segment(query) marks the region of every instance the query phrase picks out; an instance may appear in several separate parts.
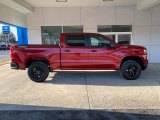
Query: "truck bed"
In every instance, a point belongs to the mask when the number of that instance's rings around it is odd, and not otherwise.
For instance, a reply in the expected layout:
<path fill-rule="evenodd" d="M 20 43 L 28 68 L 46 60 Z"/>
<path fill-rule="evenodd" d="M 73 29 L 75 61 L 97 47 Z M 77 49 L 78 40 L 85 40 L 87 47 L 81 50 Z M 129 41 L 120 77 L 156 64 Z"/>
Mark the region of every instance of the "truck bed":
<path fill-rule="evenodd" d="M 31 64 L 28 62 L 35 60 L 49 60 L 46 62 L 49 62 L 52 67 L 55 68 L 60 67 L 60 48 L 59 46 L 49 45 L 23 45 L 17 46 L 19 45 L 13 45 L 13 47 L 12 45 L 10 49 L 11 51 L 11 61 L 12 63 L 16 62 L 18 64 L 19 68 L 20 69 L 24 69 L 26 68 L 28 64 Z"/>

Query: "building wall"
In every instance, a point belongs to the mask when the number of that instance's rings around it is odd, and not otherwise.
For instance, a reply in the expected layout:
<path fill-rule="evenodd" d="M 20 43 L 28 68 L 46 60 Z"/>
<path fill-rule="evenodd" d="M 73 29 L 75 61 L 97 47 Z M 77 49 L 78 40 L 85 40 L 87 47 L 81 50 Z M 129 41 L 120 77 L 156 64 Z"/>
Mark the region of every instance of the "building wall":
<path fill-rule="evenodd" d="M 97 32 L 97 25 L 133 25 L 133 37 L 132 39 L 134 44 L 138 45 L 142 45 L 146 47 L 148 50 L 150 63 L 160 63 L 160 10 L 160 6 L 155 6 L 155 7 L 140 11 L 136 11 L 136 6 L 118 6 L 114 7 L 81 7 L 59 8 L 35 8 L 35 9 L 34 13 L 30 14 L 27 15 L 27 25 L 29 33 L 29 43 L 32 44 L 40 44 L 42 43 L 41 36 L 41 26 L 55 26 L 76 25 L 83 25 L 84 29 L 84 32 Z"/>
<path fill-rule="evenodd" d="M 19 12 L 7 6 L 0 3 L 0 21 L 5 22 L 16 25 L 23 27 L 26 27 L 26 15 Z"/>

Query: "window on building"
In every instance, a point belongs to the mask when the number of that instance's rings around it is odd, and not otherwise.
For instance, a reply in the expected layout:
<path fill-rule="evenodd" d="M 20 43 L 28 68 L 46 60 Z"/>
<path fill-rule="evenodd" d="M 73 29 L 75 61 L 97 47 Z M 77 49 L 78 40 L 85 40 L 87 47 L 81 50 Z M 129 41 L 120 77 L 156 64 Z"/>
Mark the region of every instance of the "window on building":
<path fill-rule="evenodd" d="M 131 44 L 132 34 L 132 25 L 98 25 L 97 32 L 98 32 L 107 36 L 113 40 L 114 41 L 120 44 Z"/>
<path fill-rule="evenodd" d="M 132 26 L 130 25 L 98 25 L 98 32 L 132 32 Z"/>
<path fill-rule="evenodd" d="M 67 33 L 74 32 L 74 33 L 77 32 L 83 32 L 83 26 L 63 26 L 63 30 L 64 34 L 66 31 Z"/>
<path fill-rule="evenodd" d="M 112 32 L 112 25 L 98 25 L 98 30 L 96 31 L 101 32 Z"/>
<path fill-rule="evenodd" d="M 66 45 L 71 46 L 85 46 L 85 36 L 83 35 L 69 35 L 67 36 L 66 37 Z"/>
<path fill-rule="evenodd" d="M 49 44 L 54 45 L 58 45 L 59 43 L 60 34 L 62 31 L 62 27 L 60 26 L 44 26 L 41 28 L 42 32 L 42 44 L 47 45 L 51 45 Z"/>
<path fill-rule="evenodd" d="M 131 35 L 129 34 L 119 34 L 118 37 L 118 43 L 121 44 L 130 44 L 132 42 L 130 41 Z"/>
<path fill-rule="evenodd" d="M 60 38 L 60 34 L 66 32 L 68 33 L 73 32 L 83 32 L 83 26 L 43 26 L 41 27 L 42 35 L 42 44 L 47 45 L 58 45 L 59 43 Z"/>

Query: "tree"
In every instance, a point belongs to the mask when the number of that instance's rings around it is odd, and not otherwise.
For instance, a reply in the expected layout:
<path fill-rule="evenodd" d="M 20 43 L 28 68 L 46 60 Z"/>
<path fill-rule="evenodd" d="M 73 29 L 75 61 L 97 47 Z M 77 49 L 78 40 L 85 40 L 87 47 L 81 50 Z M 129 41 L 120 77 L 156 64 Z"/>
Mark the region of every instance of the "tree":
<path fill-rule="evenodd" d="M 8 34 L 6 34 L 0 33 L 0 40 L 1 44 L 2 42 L 6 44 L 13 44 L 17 44 L 16 38 L 13 32 L 12 32 Z M 8 40 L 7 43 L 6 42 L 6 40 Z"/>

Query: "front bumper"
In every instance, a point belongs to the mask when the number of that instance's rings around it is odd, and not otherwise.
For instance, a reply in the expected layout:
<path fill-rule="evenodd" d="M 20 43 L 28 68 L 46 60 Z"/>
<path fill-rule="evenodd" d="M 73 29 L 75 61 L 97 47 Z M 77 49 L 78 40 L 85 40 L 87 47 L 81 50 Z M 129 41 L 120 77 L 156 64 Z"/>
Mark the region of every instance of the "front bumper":
<path fill-rule="evenodd" d="M 148 59 L 146 64 L 144 64 L 144 69 L 142 70 L 146 70 L 148 67 Z"/>
<path fill-rule="evenodd" d="M 18 70 L 19 69 L 19 65 L 16 63 L 10 63 L 11 69 L 17 69 Z"/>

